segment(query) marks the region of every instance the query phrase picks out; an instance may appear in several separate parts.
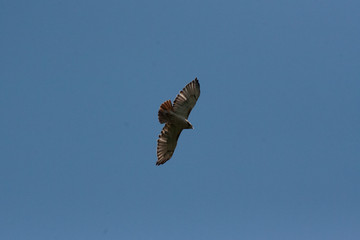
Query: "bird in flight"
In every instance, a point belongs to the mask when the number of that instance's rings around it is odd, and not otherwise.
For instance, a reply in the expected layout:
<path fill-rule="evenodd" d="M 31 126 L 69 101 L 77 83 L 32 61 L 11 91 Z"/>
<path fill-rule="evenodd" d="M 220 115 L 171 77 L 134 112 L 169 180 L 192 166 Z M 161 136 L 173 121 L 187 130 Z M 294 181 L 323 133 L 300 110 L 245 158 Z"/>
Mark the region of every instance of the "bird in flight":
<path fill-rule="evenodd" d="M 199 82 L 196 77 L 193 81 L 186 85 L 183 89 L 177 96 L 172 104 L 171 100 L 168 100 L 161 104 L 158 114 L 158 119 L 161 124 L 166 123 L 162 130 L 157 141 L 157 160 L 156 165 L 160 165 L 163 164 L 171 158 L 173 154 L 176 147 L 179 136 L 183 129 L 193 129 L 193 127 L 187 119 L 191 111 L 195 105 L 200 95 L 200 86 Z"/>

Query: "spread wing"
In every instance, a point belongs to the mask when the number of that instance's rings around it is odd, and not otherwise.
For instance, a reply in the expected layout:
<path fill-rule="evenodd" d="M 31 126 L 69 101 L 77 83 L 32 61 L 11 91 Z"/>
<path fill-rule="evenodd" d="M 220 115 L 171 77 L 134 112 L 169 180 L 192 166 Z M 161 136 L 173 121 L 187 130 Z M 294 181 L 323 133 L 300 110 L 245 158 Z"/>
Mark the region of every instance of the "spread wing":
<path fill-rule="evenodd" d="M 177 141 L 182 130 L 182 128 L 176 127 L 178 126 L 172 124 L 166 123 L 159 136 L 159 138 L 157 142 L 157 155 L 158 159 L 155 165 L 159 165 L 163 164 L 171 158 L 173 154 L 177 144 Z"/>
<path fill-rule="evenodd" d="M 174 101 L 173 108 L 174 108 L 174 112 L 186 118 L 187 119 L 191 111 L 195 105 L 198 98 L 199 98 L 200 94 L 200 85 L 197 78 L 196 77 L 193 81 L 186 85 L 184 89 L 178 94 Z"/>

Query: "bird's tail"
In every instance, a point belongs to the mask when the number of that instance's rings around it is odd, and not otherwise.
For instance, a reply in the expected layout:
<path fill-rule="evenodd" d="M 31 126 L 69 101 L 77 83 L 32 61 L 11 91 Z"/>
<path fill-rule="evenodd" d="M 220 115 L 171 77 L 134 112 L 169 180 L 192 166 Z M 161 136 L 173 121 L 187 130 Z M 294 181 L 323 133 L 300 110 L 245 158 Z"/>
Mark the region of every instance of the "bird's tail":
<path fill-rule="evenodd" d="M 169 112 L 172 111 L 173 111 L 173 107 L 171 101 L 172 100 L 168 100 L 161 104 L 158 114 L 158 118 L 160 123 L 162 124 L 168 122 L 170 115 L 169 117 Z"/>

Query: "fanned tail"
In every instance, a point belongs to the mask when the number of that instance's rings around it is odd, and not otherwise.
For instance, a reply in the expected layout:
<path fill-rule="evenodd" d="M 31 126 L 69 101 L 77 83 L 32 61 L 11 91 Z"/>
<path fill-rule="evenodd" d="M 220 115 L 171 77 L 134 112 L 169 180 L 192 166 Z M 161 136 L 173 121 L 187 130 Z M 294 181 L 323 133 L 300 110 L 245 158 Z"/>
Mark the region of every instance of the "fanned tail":
<path fill-rule="evenodd" d="M 173 107 L 171 101 L 172 100 L 168 100 L 161 104 L 158 114 L 158 117 L 159 121 L 161 124 L 166 123 L 169 119 L 169 111 L 173 111 Z"/>

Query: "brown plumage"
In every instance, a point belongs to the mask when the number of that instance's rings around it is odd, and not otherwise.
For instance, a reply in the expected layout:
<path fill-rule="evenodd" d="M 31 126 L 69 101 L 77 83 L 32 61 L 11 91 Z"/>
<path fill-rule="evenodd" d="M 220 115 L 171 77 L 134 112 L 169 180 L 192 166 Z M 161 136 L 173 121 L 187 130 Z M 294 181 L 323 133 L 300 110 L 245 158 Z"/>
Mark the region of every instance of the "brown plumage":
<path fill-rule="evenodd" d="M 175 99 L 173 105 L 170 99 L 161 104 L 158 114 L 159 121 L 161 124 L 166 123 L 160 134 L 157 143 L 157 159 L 156 165 L 160 165 L 163 164 L 171 158 L 173 154 L 176 147 L 179 136 L 183 129 L 191 129 L 193 128 L 191 124 L 187 119 L 196 102 L 200 95 L 200 87 L 197 77 L 193 81 L 186 85 L 184 89 L 179 93 Z"/>
<path fill-rule="evenodd" d="M 162 124 L 166 122 L 168 117 L 168 113 L 169 111 L 173 111 L 173 107 L 171 101 L 172 100 L 169 100 L 165 101 L 165 102 L 161 104 L 158 114 L 159 122 Z"/>

